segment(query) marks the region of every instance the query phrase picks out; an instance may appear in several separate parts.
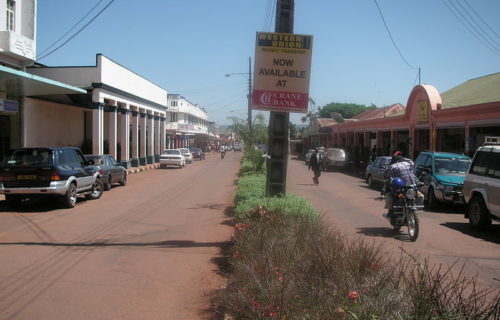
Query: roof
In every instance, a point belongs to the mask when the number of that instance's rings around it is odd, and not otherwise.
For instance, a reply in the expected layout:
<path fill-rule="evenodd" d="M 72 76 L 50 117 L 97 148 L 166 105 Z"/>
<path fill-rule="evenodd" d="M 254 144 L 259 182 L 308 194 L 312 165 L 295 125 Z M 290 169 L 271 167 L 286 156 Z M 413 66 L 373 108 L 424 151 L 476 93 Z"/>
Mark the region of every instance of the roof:
<path fill-rule="evenodd" d="M 401 112 L 405 110 L 404 106 L 398 103 L 392 105 L 381 108 L 371 109 L 359 114 L 352 118 L 360 120 L 366 120 L 377 119 L 386 117 L 391 116 L 397 113 Z"/>
<path fill-rule="evenodd" d="M 442 109 L 483 104 L 495 102 L 500 102 L 500 73 L 496 73 L 489 75 L 469 80 L 441 94 L 442 100 Z"/>
<path fill-rule="evenodd" d="M 470 159 L 470 157 L 466 156 L 467 155 L 453 153 L 445 152 L 427 151 L 422 152 L 424 153 L 428 153 L 433 155 L 437 157 L 452 158 Z"/>
<path fill-rule="evenodd" d="M 330 126 L 338 123 L 334 119 L 328 118 L 317 118 L 318 123 L 319 127 L 323 127 Z"/>

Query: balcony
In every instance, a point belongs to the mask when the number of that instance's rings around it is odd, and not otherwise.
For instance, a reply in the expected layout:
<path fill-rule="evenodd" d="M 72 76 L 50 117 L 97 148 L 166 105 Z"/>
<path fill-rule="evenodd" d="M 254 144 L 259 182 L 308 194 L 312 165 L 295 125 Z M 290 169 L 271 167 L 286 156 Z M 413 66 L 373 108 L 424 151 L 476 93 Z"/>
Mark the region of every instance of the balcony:
<path fill-rule="evenodd" d="M 27 65 L 35 60 L 35 41 L 20 34 L 10 31 L 0 31 L 0 49 L 1 55 L 5 55 L 18 61 L 20 65 Z"/>

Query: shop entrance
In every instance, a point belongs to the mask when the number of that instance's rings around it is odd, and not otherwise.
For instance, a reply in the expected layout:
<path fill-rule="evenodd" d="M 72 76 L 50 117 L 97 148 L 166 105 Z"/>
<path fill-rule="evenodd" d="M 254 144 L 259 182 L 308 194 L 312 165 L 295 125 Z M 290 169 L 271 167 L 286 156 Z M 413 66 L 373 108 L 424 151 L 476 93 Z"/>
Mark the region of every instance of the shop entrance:
<path fill-rule="evenodd" d="M 7 152 L 11 147 L 10 140 L 10 130 L 11 132 L 10 120 L 11 116 L 9 115 L 1 115 L 0 113 L 0 160 L 1 162 L 4 158 Z"/>

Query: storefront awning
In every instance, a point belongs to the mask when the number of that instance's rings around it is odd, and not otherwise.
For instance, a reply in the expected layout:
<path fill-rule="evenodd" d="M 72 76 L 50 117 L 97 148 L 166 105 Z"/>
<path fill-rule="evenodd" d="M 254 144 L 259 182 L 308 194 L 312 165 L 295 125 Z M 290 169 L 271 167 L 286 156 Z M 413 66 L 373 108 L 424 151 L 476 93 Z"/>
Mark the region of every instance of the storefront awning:
<path fill-rule="evenodd" d="M 41 96 L 65 94 L 87 94 L 86 90 L 46 78 L 34 75 L 28 73 L 3 66 L 0 66 L 0 90 L 5 91 L 8 97 L 15 98 L 25 96 Z"/>

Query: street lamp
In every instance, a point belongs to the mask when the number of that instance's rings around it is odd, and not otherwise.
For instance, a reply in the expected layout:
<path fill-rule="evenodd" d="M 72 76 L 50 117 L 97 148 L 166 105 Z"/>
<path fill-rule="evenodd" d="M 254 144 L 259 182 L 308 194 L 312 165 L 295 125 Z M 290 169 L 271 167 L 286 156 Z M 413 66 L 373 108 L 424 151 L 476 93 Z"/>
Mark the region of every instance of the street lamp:
<path fill-rule="evenodd" d="M 251 61 L 251 57 L 249 57 L 249 68 L 248 73 L 233 73 L 225 74 L 225 77 L 230 77 L 231 75 L 242 74 L 248 74 L 248 93 L 247 97 L 248 103 L 248 126 L 251 133 L 252 127 L 252 113 L 251 109 L 252 103 L 252 80 Z"/>

